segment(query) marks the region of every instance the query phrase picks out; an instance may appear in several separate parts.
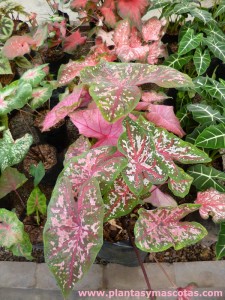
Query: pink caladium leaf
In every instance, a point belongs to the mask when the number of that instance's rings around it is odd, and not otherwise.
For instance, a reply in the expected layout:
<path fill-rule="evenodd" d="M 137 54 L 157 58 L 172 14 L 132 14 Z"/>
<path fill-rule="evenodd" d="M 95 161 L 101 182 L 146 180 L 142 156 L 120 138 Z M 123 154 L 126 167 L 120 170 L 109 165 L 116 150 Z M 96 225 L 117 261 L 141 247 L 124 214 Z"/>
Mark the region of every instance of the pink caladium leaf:
<path fill-rule="evenodd" d="M 115 11 L 116 7 L 115 2 L 114 0 L 105 0 L 101 8 L 100 7 L 100 11 L 104 17 L 104 23 L 109 26 L 113 28 L 115 26 L 116 22 L 116 16 Z"/>
<path fill-rule="evenodd" d="M 151 191 L 150 189 L 151 194 L 148 198 L 144 199 L 144 202 L 151 203 L 153 206 L 158 207 L 163 207 L 170 206 L 175 207 L 177 206 L 177 202 L 169 195 L 165 193 L 163 193 L 160 189 L 155 186 L 152 186 Z"/>
<path fill-rule="evenodd" d="M 145 12 L 149 4 L 150 3 L 146 0 L 119 0 L 117 3 L 118 15 L 124 19 L 128 18 L 132 23 L 134 25 L 140 28 L 141 26 L 141 18 L 142 16 Z"/>
<path fill-rule="evenodd" d="M 70 145 L 65 155 L 64 161 L 64 165 L 66 165 L 69 161 L 73 157 L 81 155 L 82 153 L 87 151 L 91 148 L 91 144 L 89 141 L 89 139 L 81 135 L 75 142 Z"/>
<path fill-rule="evenodd" d="M 175 168 L 174 169 L 174 173 L 168 181 L 168 186 L 173 193 L 175 195 L 181 197 L 185 197 L 189 192 L 191 185 L 193 181 L 193 178 L 185 172 L 184 171 L 183 169 L 179 168 L 174 164 Z"/>
<path fill-rule="evenodd" d="M 42 131 L 46 131 L 48 130 L 55 125 L 61 120 L 66 117 L 69 113 L 73 112 L 81 103 L 81 96 L 84 89 L 84 87 L 82 86 L 75 86 L 72 93 L 67 96 L 54 107 L 46 116 L 44 121 L 43 122 L 42 127 L 43 125 Z"/>
<path fill-rule="evenodd" d="M 162 34 L 162 22 L 156 17 L 152 17 L 154 18 L 151 18 L 144 23 L 142 27 L 142 36 L 144 41 L 147 42 L 152 41 L 156 41 L 160 39 Z"/>
<path fill-rule="evenodd" d="M 218 191 L 212 188 L 210 188 L 203 192 L 198 192 L 197 197 L 197 198 L 194 203 L 202 205 L 200 206 L 199 212 L 202 218 L 206 219 L 210 216 L 212 216 L 212 220 L 216 223 L 223 222 L 225 221 L 225 193 L 218 192 Z"/>
<path fill-rule="evenodd" d="M 76 200 L 74 198 L 73 189 L 69 179 L 61 176 L 58 180 L 53 192 L 48 208 L 48 218 L 45 226 L 44 235 L 45 259 L 56 280 L 62 291 L 63 295 L 67 298 L 77 282 L 83 278 L 90 268 L 94 261 L 103 243 L 103 226 L 104 208 L 98 181 L 94 178 L 90 179 L 81 189 Z"/>
<path fill-rule="evenodd" d="M 148 108 L 150 112 L 146 114 L 146 118 L 157 126 L 162 127 L 176 134 L 180 137 L 183 137 L 185 134 L 180 124 L 179 120 L 176 116 L 173 109 L 173 106 L 151 104 Z"/>
<path fill-rule="evenodd" d="M 158 62 L 158 58 L 162 57 L 166 57 L 168 56 L 167 52 L 166 45 L 165 45 L 159 40 L 154 42 L 149 45 L 149 50 L 147 60 L 148 63 L 152 65 L 153 64 L 157 64 Z"/>
<path fill-rule="evenodd" d="M 76 10 L 80 8 L 85 8 L 86 4 L 87 4 L 88 0 L 72 0 L 71 4 L 70 2 L 70 7 L 72 10 Z"/>
<path fill-rule="evenodd" d="M 142 250 L 148 252 L 160 252 L 166 250 L 171 247 L 174 247 L 175 250 L 179 250 L 183 248 L 196 243 L 207 235 L 207 230 L 200 224 L 196 222 L 181 222 L 180 220 L 190 213 L 198 210 L 201 205 L 191 204 L 184 204 L 177 207 L 158 208 L 154 210 L 146 210 L 142 208 L 138 211 L 139 217 L 135 225 L 134 231 L 135 235 L 135 242 L 137 247 Z"/>
<path fill-rule="evenodd" d="M 100 28 L 97 33 L 97 37 L 101 38 L 102 42 L 106 44 L 107 47 L 112 46 L 114 46 L 115 45 L 113 39 L 114 31 L 111 31 L 107 32 Z"/>
<path fill-rule="evenodd" d="M 123 122 L 126 130 L 120 137 L 118 143 L 118 150 L 122 153 L 127 157 L 128 161 L 126 168 L 122 171 L 122 175 L 131 192 L 132 192 L 136 195 L 140 195 L 149 192 L 150 189 L 153 183 L 154 184 L 164 183 L 167 178 L 167 172 L 165 172 L 165 166 L 161 163 L 160 158 L 155 151 L 154 141 L 151 135 L 144 130 L 133 121 L 128 118 Z"/>
<path fill-rule="evenodd" d="M 22 56 L 30 52 L 30 47 L 34 42 L 32 38 L 28 36 L 11 36 L 6 42 L 2 48 L 2 51 L 3 55 L 9 59 L 14 59 L 15 57 Z"/>
<path fill-rule="evenodd" d="M 46 40 L 48 36 L 48 24 L 46 23 L 39 25 L 35 33 L 34 34 L 33 38 L 34 44 L 37 48 L 43 45 Z"/>
<path fill-rule="evenodd" d="M 84 44 L 86 40 L 86 37 L 82 37 L 79 30 L 77 30 L 70 35 L 65 38 L 63 42 L 63 51 L 67 53 L 71 54 L 76 50 L 77 46 Z"/>
<path fill-rule="evenodd" d="M 110 145 L 112 146 L 117 145 L 118 139 L 122 132 L 123 132 L 122 121 L 121 119 L 112 124 L 106 121 L 102 116 L 100 111 L 97 107 L 96 109 L 82 110 L 73 112 L 70 116 L 71 120 L 78 129 L 80 134 L 82 134 L 87 137 L 97 138 L 98 142 L 93 147 L 98 147 L 106 145 Z"/>
<path fill-rule="evenodd" d="M 118 218 L 125 215 L 129 214 L 133 209 L 136 206 L 141 203 L 141 202 L 138 197 L 133 193 L 132 193 L 122 177 L 122 175 L 115 180 L 113 184 L 105 194 L 103 198 L 104 202 L 105 213 L 104 220 L 105 222 L 112 219 Z"/>
<path fill-rule="evenodd" d="M 194 290 L 198 287 L 197 286 L 195 283 L 191 283 L 186 286 L 184 287 L 179 287 L 177 288 L 177 292 L 181 291 L 183 295 L 178 296 L 177 299 L 178 300 L 189 300 L 193 299 L 194 294 Z"/>
<path fill-rule="evenodd" d="M 151 65 L 135 63 L 136 64 L 128 63 L 110 63 L 103 61 L 96 66 L 86 68 L 80 72 L 80 76 L 83 83 L 90 86 L 89 90 L 90 94 L 100 110 L 103 116 L 107 121 L 112 123 L 121 118 L 127 115 L 135 108 L 141 97 L 141 90 L 136 86 L 146 83 L 151 82 L 163 87 L 176 87 L 181 85 L 186 86 L 192 86 L 191 78 L 171 68 L 163 66 L 151 66 Z"/>
<path fill-rule="evenodd" d="M 77 193 L 83 184 L 88 180 L 93 177 L 94 177 L 100 182 L 102 190 L 110 186 L 121 171 L 127 164 L 127 160 L 123 157 L 115 157 L 112 155 L 116 152 L 116 147 L 102 146 L 104 147 L 95 148 L 88 151 L 80 155 L 69 160 L 69 161 L 65 166 L 63 172 L 64 176 L 69 178 L 73 186 L 74 193 Z"/>
<path fill-rule="evenodd" d="M 170 98 L 172 98 L 161 92 L 151 91 L 149 92 L 143 92 L 141 97 L 142 101 L 138 103 L 136 107 L 135 106 L 135 110 L 148 110 L 150 104 L 154 102 L 161 102 L 166 99 Z"/>

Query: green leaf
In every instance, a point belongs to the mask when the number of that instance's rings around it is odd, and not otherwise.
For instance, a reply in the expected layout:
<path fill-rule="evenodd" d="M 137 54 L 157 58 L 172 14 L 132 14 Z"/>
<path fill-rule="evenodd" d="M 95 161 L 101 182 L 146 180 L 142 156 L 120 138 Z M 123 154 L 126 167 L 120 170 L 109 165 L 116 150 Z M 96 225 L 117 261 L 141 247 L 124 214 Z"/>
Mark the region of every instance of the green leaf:
<path fill-rule="evenodd" d="M 198 74 L 199 75 L 203 75 L 201 74 L 205 73 L 211 62 L 211 59 L 210 54 L 208 50 L 205 50 L 203 54 L 200 48 L 197 48 L 194 54 L 194 55 L 193 59 L 196 70 Z"/>
<path fill-rule="evenodd" d="M 32 259 L 31 253 L 32 249 L 32 245 L 29 239 L 29 238 L 28 234 L 24 231 L 24 226 L 22 222 L 20 222 L 17 216 L 14 212 L 9 211 L 5 209 L 0 209 L 0 245 L 11 251 L 14 255 L 19 256 L 23 256 L 28 259 Z"/>
<path fill-rule="evenodd" d="M 31 165 L 30 170 L 29 169 L 30 174 L 34 177 L 34 186 L 36 187 L 41 181 L 45 175 L 45 170 L 44 166 L 42 162 L 39 162 L 38 165 Z"/>
<path fill-rule="evenodd" d="M 183 198 L 189 193 L 190 188 L 193 181 L 193 179 L 191 176 L 184 172 L 184 170 L 180 168 L 176 167 L 177 173 L 177 175 L 175 176 L 171 176 L 168 181 L 168 186 L 169 188 L 173 193 L 176 196 Z"/>
<path fill-rule="evenodd" d="M 187 173 L 194 178 L 193 184 L 198 190 L 202 191 L 212 187 L 213 188 L 220 192 L 225 192 L 225 185 L 220 182 L 225 181 L 225 173 L 218 170 L 212 167 L 208 167 L 204 165 L 200 164 L 188 168 Z"/>
<path fill-rule="evenodd" d="M 27 179 L 24 174 L 20 173 L 17 169 L 8 167 L 2 173 L 0 179 L 0 199 L 12 191 L 15 191 L 27 181 Z"/>
<path fill-rule="evenodd" d="M 218 6 L 214 15 L 214 19 L 215 18 L 225 13 L 225 1 L 223 0 L 221 0 L 220 3 L 220 5 Z"/>
<path fill-rule="evenodd" d="M 21 138 L 14 141 L 9 130 L 5 130 L 3 134 L 3 139 L 0 140 L 0 167 L 1 171 L 3 171 L 9 166 L 11 166 L 17 164 L 22 161 L 29 149 L 32 144 L 33 140 L 32 136 L 30 134 L 26 134 Z"/>
<path fill-rule="evenodd" d="M 225 41 L 224 41 L 220 39 L 215 36 L 214 36 L 211 35 L 206 38 L 204 38 L 204 44 L 207 45 L 210 50 L 216 57 L 220 59 L 224 62 L 225 62 Z"/>
<path fill-rule="evenodd" d="M 30 105 L 32 109 L 36 109 L 43 105 L 52 95 L 53 88 L 52 87 L 50 84 L 47 84 L 43 87 L 38 87 L 33 89 L 32 94 L 32 98 L 34 98 L 30 101 Z"/>
<path fill-rule="evenodd" d="M 208 127 L 208 124 L 204 124 L 204 125 L 199 126 L 194 129 L 189 135 L 187 135 L 185 140 L 190 143 L 195 144 L 195 142 L 200 133 L 207 127 Z"/>
<path fill-rule="evenodd" d="M 37 222 L 39 225 L 39 211 L 42 215 L 46 215 L 47 206 L 46 203 L 46 197 L 41 191 L 39 188 L 40 187 L 35 187 L 32 191 L 28 199 L 27 204 L 27 215 L 32 215 L 30 214 L 36 213 L 37 217 Z"/>
<path fill-rule="evenodd" d="M 18 67 L 19 66 L 20 68 L 27 69 L 28 69 L 32 67 L 32 64 L 31 63 L 26 57 L 22 56 L 17 56 L 19 57 L 15 57 L 14 60 Z"/>
<path fill-rule="evenodd" d="M 181 57 L 177 54 L 173 54 L 171 55 L 165 60 L 163 64 L 165 65 L 176 69 L 179 70 L 185 65 L 192 59 L 192 55 L 184 56 L 186 57 Z"/>
<path fill-rule="evenodd" d="M 203 125 L 204 124 L 208 123 L 209 124 L 218 122 L 225 123 L 225 116 L 222 116 L 218 110 L 214 110 L 211 106 L 203 104 L 189 104 L 187 107 L 189 111 L 191 111 L 193 115 L 194 120 Z"/>
<path fill-rule="evenodd" d="M 10 64 L 8 58 L 6 58 L 0 51 L 0 75 L 5 75 L 12 74 L 12 72 Z"/>
<path fill-rule="evenodd" d="M 192 50 L 192 49 L 196 49 L 200 44 L 201 43 L 203 38 L 203 34 L 201 33 L 200 33 L 196 35 L 195 34 L 194 30 L 190 28 L 189 27 L 187 31 L 185 34 L 182 38 L 179 44 L 178 53 L 180 56 L 185 54 Z"/>
<path fill-rule="evenodd" d="M 46 72 L 43 69 L 49 64 L 45 64 L 38 66 L 34 68 L 30 69 L 23 74 L 21 78 L 21 80 L 26 82 L 32 85 L 32 87 L 36 87 L 44 78 L 46 76 Z"/>
<path fill-rule="evenodd" d="M 191 9 L 190 12 L 191 15 L 196 18 L 203 22 L 204 24 L 208 24 L 206 23 L 211 22 L 215 20 L 212 18 L 212 14 L 205 10 L 201 8 L 202 9 L 195 8 L 193 9 Z"/>
<path fill-rule="evenodd" d="M 221 123 L 221 124 L 216 125 L 212 125 L 203 130 L 203 131 L 198 137 L 196 140 L 195 145 L 199 147 L 215 149 L 225 148 L 225 125 Z"/>
<path fill-rule="evenodd" d="M 216 244 L 216 258 L 219 259 L 223 258 L 225 255 L 225 222 L 224 222 L 220 224 L 220 229 L 217 243 Z"/>
<path fill-rule="evenodd" d="M 1 21 L 0 22 L 0 41 L 4 41 L 8 39 L 11 35 L 13 31 L 14 25 L 14 21 L 7 17 L 2 17 Z"/>

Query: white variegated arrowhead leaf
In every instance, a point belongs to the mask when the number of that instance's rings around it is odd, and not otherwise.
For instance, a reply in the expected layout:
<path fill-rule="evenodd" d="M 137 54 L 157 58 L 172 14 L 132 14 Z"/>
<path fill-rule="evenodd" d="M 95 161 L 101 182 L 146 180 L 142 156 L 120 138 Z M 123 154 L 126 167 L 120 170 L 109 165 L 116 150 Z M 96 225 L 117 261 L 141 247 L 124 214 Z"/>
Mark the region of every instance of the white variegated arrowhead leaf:
<path fill-rule="evenodd" d="M 220 259 L 224 257 L 225 255 L 225 222 L 224 222 L 220 224 L 220 229 L 218 237 L 218 240 L 216 244 L 216 255 L 217 259 Z"/>
<path fill-rule="evenodd" d="M 225 173 L 218 170 L 212 167 L 208 167 L 204 165 L 200 164 L 195 166 L 190 167 L 187 171 L 188 174 L 194 178 L 193 185 L 199 190 L 204 190 L 209 188 L 213 188 L 219 191 L 220 192 L 225 192 L 225 187 L 223 183 L 224 181 L 225 183 Z"/>
<path fill-rule="evenodd" d="M 195 142 L 195 145 L 199 147 L 214 149 L 216 149 L 225 148 L 225 124 L 221 123 L 217 125 L 212 125 L 204 129 L 197 138 Z"/>
<path fill-rule="evenodd" d="M 166 250 L 171 247 L 174 247 L 175 250 L 179 250 L 187 246 L 194 244 L 202 239 L 207 233 L 206 229 L 200 224 L 196 222 L 181 222 L 180 220 L 190 213 L 195 211 L 199 209 L 200 205 L 192 204 L 184 204 L 177 207 L 159 208 L 149 211 L 142 208 L 138 212 L 139 214 L 139 218 L 136 223 L 134 229 L 136 246 L 140 249 L 144 251 L 151 252 L 160 252 Z"/>
<path fill-rule="evenodd" d="M 54 190 L 48 208 L 48 217 L 44 231 L 44 238 L 45 258 L 47 263 L 63 293 L 64 297 L 67 297 L 74 287 L 77 282 L 82 279 L 89 270 L 95 259 L 103 243 L 103 226 L 104 208 L 98 181 L 94 178 L 88 180 L 79 193 L 77 199 L 74 199 L 74 193 L 72 185 L 70 181 L 67 177 L 60 177 Z"/>
<path fill-rule="evenodd" d="M 207 123 L 209 124 L 218 122 L 225 123 L 225 116 L 222 116 L 218 110 L 217 109 L 213 109 L 211 106 L 204 104 L 198 103 L 194 103 L 196 104 L 191 104 L 187 105 L 187 109 L 192 112 L 193 118 L 196 121 L 203 125 Z"/>
<path fill-rule="evenodd" d="M 29 104 L 30 104 L 31 108 L 35 110 L 36 109 L 43 105 L 47 100 L 51 97 L 53 89 L 51 85 L 49 84 L 47 84 L 43 87 L 37 87 L 32 90 L 32 98 Z"/>
<path fill-rule="evenodd" d="M 185 65 L 192 59 L 192 55 L 189 55 L 182 57 L 177 54 L 173 54 L 171 55 L 167 58 L 165 60 L 163 64 L 165 65 L 176 69 L 179 70 Z"/>
<path fill-rule="evenodd" d="M 20 173 L 17 169 L 8 167 L 2 173 L 0 179 L 0 199 L 12 191 L 14 191 L 21 186 L 27 181 L 27 179 L 24 174 Z"/>
<path fill-rule="evenodd" d="M 129 187 L 132 192 L 136 195 L 144 194 L 148 192 L 152 184 L 157 184 L 165 182 L 167 178 L 167 172 L 164 170 L 166 169 L 160 158 L 155 151 L 154 141 L 151 135 L 131 119 L 128 118 L 124 120 L 124 124 L 126 131 L 120 137 L 118 143 L 118 147 L 119 151 L 125 155 L 128 159 L 128 163 L 126 167 L 122 172 L 123 177 L 126 183 Z"/>
<path fill-rule="evenodd" d="M 204 44 L 207 45 L 210 50 L 216 57 L 220 59 L 224 62 L 225 62 L 225 40 L 224 42 L 221 38 L 217 38 L 217 36 L 209 35 L 211 36 L 207 36 L 207 38 L 204 38 Z"/>
<path fill-rule="evenodd" d="M 201 74 L 205 73 L 211 62 L 211 59 L 210 54 L 208 50 L 205 50 L 203 53 L 200 48 L 197 48 L 194 54 L 193 59 L 194 63 L 198 76 L 203 75 Z"/>
<path fill-rule="evenodd" d="M 214 20 L 211 13 L 206 10 L 202 9 L 198 9 L 196 6 L 194 9 L 192 9 L 189 11 L 192 17 L 196 18 L 203 22 L 205 24 L 210 23 L 208 22 L 213 22 Z"/>
<path fill-rule="evenodd" d="M 177 170 L 176 178 L 175 176 L 171 176 L 168 181 L 168 185 L 169 189 L 173 192 L 174 195 L 184 198 L 189 192 L 193 179 L 191 176 L 184 172 L 184 170 L 180 168 L 176 167 L 176 172 Z"/>
<path fill-rule="evenodd" d="M 44 64 L 39 66 L 38 66 L 34 68 L 28 70 L 22 75 L 21 80 L 31 84 L 33 86 L 31 87 L 36 87 L 44 78 L 47 75 L 45 69 L 48 65 L 49 64 Z"/>
<path fill-rule="evenodd" d="M 80 74 L 82 82 L 90 86 L 89 92 L 98 106 L 106 120 L 112 123 L 124 116 L 126 116 L 134 109 L 141 97 L 141 91 L 137 86 L 146 83 L 151 82 L 163 87 L 177 87 L 181 85 L 185 87 L 192 86 L 191 79 L 186 75 L 166 66 L 159 66 L 136 63 L 135 64 L 129 63 L 110 63 L 102 61 L 96 66 L 92 67 L 88 67 L 81 71 Z"/>
<path fill-rule="evenodd" d="M 64 165 L 66 165 L 69 161 L 72 158 L 82 154 L 84 152 L 88 151 L 91 147 L 91 143 L 90 143 L 88 138 L 87 138 L 82 135 L 75 141 L 75 142 L 70 145 L 65 155 L 64 161 Z"/>
<path fill-rule="evenodd" d="M 22 222 L 20 222 L 20 221 L 15 213 L 7 210 L 5 209 L 0 209 L 0 244 L 1 246 L 6 248 L 11 251 L 14 255 L 19 256 L 23 256 L 29 260 L 32 259 L 31 253 L 32 251 L 32 245 L 29 239 L 29 238 L 28 234 L 24 231 L 24 226 Z"/>
<path fill-rule="evenodd" d="M 208 127 L 208 126 L 207 122 L 206 124 L 198 126 L 188 135 L 187 135 L 185 140 L 190 143 L 193 144 L 195 144 L 196 139 L 201 132 L 207 127 Z"/>
<path fill-rule="evenodd" d="M 221 0 L 220 3 L 217 8 L 215 12 L 214 17 L 215 18 L 221 15 L 221 14 L 225 14 L 225 1 L 223 0 Z"/>
<path fill-rule="evenodd" d="M 32 144 L 33 140 L 32 136 L 30 134 L 26 134 L 21 138 L 18 139 L 14 141 L 11 134 L 9 130 L 5 130 L 3 134 L 3 137 L 4 138 L 0 139 L 0 167 L 1 171 L 3 171 L 8 167 L 16 164 L 20 162 L 25 156 L 29 149 Z"/>
<path fill-rule="evenodd" d="M 203 38 L 203 34 L 201 33 L 195 35 L 194 31 L 192 28 L 188 28 L 187 31 L 182 38 L 179 44 L 178 53 L 180 56 L 185 54 L 192 50 L 197 48 L 201 42 Z"/>
<path fill-rule="evenodd" d="M 113 184 L 105 194 L 104 198 L 103 196 L 105 212 L 104 221 L 105 222 L 109 220 L 121 217 L 130 213 L 136 205 L 140 204 L 141 202 L 137 196 L 131 192 L 128 186 L 123 179 L 121 175 L 120 177 L 119 177 L 115 180 Z"/>
<path fill-rule="evenodd" d="M 70 159 L 65 166 L 63 171 L 63 175 L 69 178 L 72 184 L 75 194 L 81 188 L 82 184 L 93 177 L 95 177 L 100 183 L 102 188 L 107 188 L 105 187 L 112 184 L 112 183 L 121 171 L 127 164 L 127 160 L 123 157 L 112 157 L 116 149 L 115 147 L 102 146 L 104 147 L 95 148 L 88 151 L 76 157 Z"/>
<path fill-rule="evenodd" d="M 198 209 L 200 214 L 203 219 L 208 219 L 209 216 L 212 216 L 212 220 L 217 223 L 220 222 L 224 222 L 225 220 L 225 193 L 218 192 L 218 191 L 212 188 L 209 189 L 203 192 L 198 192 L 197 197 L 197 198 L 194 203 L 196 204 L 200 204 L 202 206 Z"/>

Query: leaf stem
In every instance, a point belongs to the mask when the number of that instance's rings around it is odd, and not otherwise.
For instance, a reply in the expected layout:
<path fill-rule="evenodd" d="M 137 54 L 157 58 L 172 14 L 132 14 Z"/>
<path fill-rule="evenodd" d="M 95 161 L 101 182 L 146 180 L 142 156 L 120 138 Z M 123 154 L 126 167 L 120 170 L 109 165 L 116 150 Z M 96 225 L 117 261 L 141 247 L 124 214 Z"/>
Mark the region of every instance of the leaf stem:
<path fill-rule="evenodd" d="M 23 207 L 24 209 L 25 207 L 25 206 L 24 202 L 22 198 L 17 190 L 14 190 L 15 193 L 19 199 Z"/>

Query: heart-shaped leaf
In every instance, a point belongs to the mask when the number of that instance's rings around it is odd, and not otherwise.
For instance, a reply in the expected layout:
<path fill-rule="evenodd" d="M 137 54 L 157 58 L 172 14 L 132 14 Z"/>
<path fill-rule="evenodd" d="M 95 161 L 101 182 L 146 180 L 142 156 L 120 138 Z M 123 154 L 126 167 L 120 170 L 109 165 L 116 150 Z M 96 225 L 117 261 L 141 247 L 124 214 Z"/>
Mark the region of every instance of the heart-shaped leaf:
<path fill-rule="evenodd" d="M 0 140 L 0 167 L 1 171 L 3 171 L 9 166 L 15 165 L 16 164 L 20 162 L 24 157 L 32 144 L 33 140 L 32 136 L 30 134 L 26 134 L 21 138 L 14 141 L 9 130 L 5 130 L 3 134 L 3 139 Z"/>
<path fill-rule="evenodd" d="M 30 69 L 23 74 L 21 78 L 21 80 L 31 84 L 33 86 L 31 87 L 36 87 L 45 77 L 47 75 L 45 69 L 48 65 L 49 64 L 45 64 L 38 66 L 34 68 Z"/>
<path fill-rule="evenodd" d="M 171 68 L 164 66 L 159 66 L 135 63 L 136 64 L 128 63 L 114 63 L 102 62 L 94 67 L 88 67 L 80 72 L 82 82 L 88 84 L 90 87 L 89 91 L 94 100 L 101 111 L 104 118 L 109 122 L 114 122 L 122 117 L 127 115 L 134 109 L 141 97 L 141 90 L 136 86 L 146 83 L 151 82 L 163 87 L 177 87 L 181 85 L 185 87 L 192 85 L 191 80 L 188 76 L 181 73 Z"/>
<path fill-rule="evenodd" d="M 225 43 L 221 38 L 217 38 L 217 36 L 210 35 L 205 38 L 204 40 L 204 44 L 207 45 L 210 50 L 216 57 L 220 59 L 224 62 L 225 62 Z"/>
<path fill-rule="evenodd" d="M 201 49 L 199 48 L 197 48 L 194 54 L 193 59 L 196 70 L 198 74 L 198 76 L 203 75 L 201 74 L 205 73 L 211 62 L 211 59 L 210 54 L 208 50 L 206 50 L 202 53 Z"/>
<path fill-rule="evenodd" d="M 225 222 L 224 222 L 220 224 L 220 229 L 217 243 L 216 244 L 216 255 L 217 259 L 220 259 L 224 257 L 225 255 Z"/>
<path fill-rule="evenodd" d="M 77 156 L 82 154 L 84 152 L 88 151 L 91 147 L 91 145 L 88 138 L 87 138 L 82 135 L 75 141 L 75 142 L 70 145 L 65 155 L 64 161 L 64 165 L 66 165 L 70 159 Z"/>
<path fill-rule="evenodd" d="M 8 39 L 7 40 L 2 48 L 2 52 L 4 56 L 11 60 L 15 58 L 15 57 L 22 56 L 30 52 L 30 46 L 33 42 L 33 40 L 31 37 L 23 35 L 24 36 L 12 36 Z"/>
<path fill-rule="evenodd" d="M 179 44 L 178 53 L 180 56 L 185 54 L 192 50 L 197 48 L 201 42 L 203 38 L 203 34 L 201 33 L 195 35 L 194 31 L 192 28 L 188 28 L 187 31 L 182 38 Z"/>
<path fill-rule="evenodd" d="M 80 45 L 84 44 L 86 40 L 86 37 L 82 37 L 79 30 L 77 30 L 70 35 L 65 38 L 63 42 L 63 51 L 70 54 L 73 54 L 77 47 Z"/>
<path fill-rule="evenodd" d="M 47 208 L 46 201 L 46 196 L 43 194 L 39 188 L 40 187 L 35 187 L 32 191 L 28 199 L 27 204 L 27 215 L 30 215 L 36 212 L 37 220 L 38 225 L 40 221 L 39 212 L 43 215 L 47 214 L 46 213 Z"/>
<path fill-rule="evenodd" d="M 149 211 L 142 208 L 138 211 L 139 215 L 139 218 L 136 223 L 134 228 L 135 236 L 135 242 L 138 248 L 144 251 L 151 252 L 160 252 L 166 250 L 171 247 L 174 247 L 175 250 L 179 250 L 187 246 L 194 244 L 202 239 L 207 233 L 206 229 L 200 224 L 196 222 L 181 222 L 180 220 L 190 213 L 195 211 L 199 209 L 200 205 L 192 204 L 184 204 L 174 208 L 170 207 L 166 208 L 158 208 L 154 210 Z"/>
<path fill-rule="evenodd" d="M 79 192 L 77 200 L 74 200 L 74 195 L 72 186 L 69 179 L 65 177 L 61 177 L 54 189 L 51 200 L 48 207 L 48 219 L 44 231 L 44 236 L 45 258 L 47 263 L 63 293 L 65 298 L 72 290 L 76 282 L 82 279 L 84 275 L 88 272 L 96 257 L 103 243 L 103 225 L 104 209 L 98 182 L 93 178 L 88 181 Z"/>
<path fill-rule="evenodd" d="M 2 198 L 9 193 L 16 190 L 21 186 L 27 181 L 27 179 L 24 174 L 20 173 L 17 169 L 8 167 L 2 173 L 0 179 L 0 199 Z"/>
<path fill-rule="evenodd" d="M 45 174 L 45 170 L 44 166 L 42 162 L 40 162 L 36 165 L 31 165 L 30 170 L 29 169 L 30 174 L 34 177 L 34 185 L 35 187 L 40 183 L 43 178 Z"/>
<path fill-rule="evenodd" d="M 29 239 L 29 238 L 28 234 L 24 231 L 24 226 L 22 222 L 20 222 L 17 216 L 14 212 L 9 211 L 5 209 L 0 209 L 0 245 L 6 248 L 11 251 L 14 255 L 19 256 L 23 256 L 28 260 L 32 259 L 31 253 L 32 249 L 32 245 Z"/>
<path fill-rule="evenodd" d="M 212 125 L 204 129 L 197 138 L 195 144 L 197 145 L 196 146 L 205 148 L 216 149 L 225 148 L 225 124 L 221 123 L 217 125 Z"/>
<path fill-rule="evenodd" d="M 35 110 L 36 109 L 43 105 L 47 100 L 49 100 L 52 95 L 53 88 L 52 87 L 50 84 L 47 84 L 43 87 L 37 87 L 33 89 L 32 94 L 32 99 L 29 104 L 30 104 L 31 108 Z"/>
<path fill-rule="evenodd" d="M 209 189 L 203 192 L 198 192 L 197 198 L 195 201 L 196 204 L 200 204 L 202 206 L 198 209 L 200 214 L 203 219 L 208 219 L 209 215 L 212 216 L 212 220 L 215 222 L 224 222 L 225 220 L 225 193 L 221 193 L 216 190 L 212 188 Z"/>
<path fill-rule="evenodd" d="M 189 175 L 182 170 L 184 169 L 178 168 L 176 165 L 175 171 L 176 176 L 171 176 L 168 181 L 168 186 L 175 196 L 182 197 L 182 198 L 186 196 L 189 192 L 191 185 L 193 181 L 193 178 Z"/>

